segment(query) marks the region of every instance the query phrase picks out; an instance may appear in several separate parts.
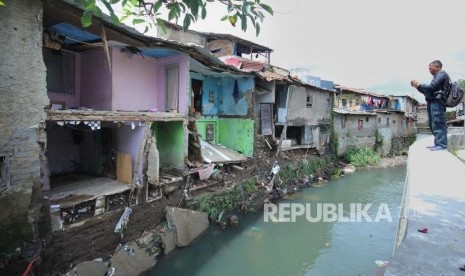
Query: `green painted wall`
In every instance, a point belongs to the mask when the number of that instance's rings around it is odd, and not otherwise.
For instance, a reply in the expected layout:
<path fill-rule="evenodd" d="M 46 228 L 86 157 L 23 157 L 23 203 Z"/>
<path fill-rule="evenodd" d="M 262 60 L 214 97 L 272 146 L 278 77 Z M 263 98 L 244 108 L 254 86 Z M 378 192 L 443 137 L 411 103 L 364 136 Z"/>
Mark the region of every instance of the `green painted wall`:
<path fill-rule="evenodd" d="M 250 119 L 238 119 L 220 118 L 219 121 L 219 143 L 227 147 L 241 152 L 246 156 L 253 156 L 254 134 L 254 121 Z"/>
<path fill-rule="evenodd" d="M 206 133 L 207 124 L 213 124 L 215 125 L 214 129 L 217 130 L 218 128 L 218 118 L 201 118 L 196 121 L 199 135 L 202 139 L 202 140 L 206 141 L 207 136 Z M 215 131 L 214 140 L 212 141 L 214 144 L 218 144 L 218 131 Z"/>
<path fill-rule="evenodd" d="M 184 169 L 184 158 L 185 160 L 184 151 L 184 132 L 183 121 L 177 122 L 154 122 L 152 126 L 153 135 L 156 137 L 160 160 L 160 167 L 174 167 L 180 169 Z"/>
<path fill-rule="evenodd" d="M 198 120 L 197 121 L 197 126 L 199 133 L 203 140 L 206 140 L 206 124 L 215 124 L 215 135 L 213 143 L 223 145 L 229 148 L 240 152 L 247 156 L 253 156 L 254 132 L 254 121 L 249 119 L 221 118 L 203 118 Z"/>

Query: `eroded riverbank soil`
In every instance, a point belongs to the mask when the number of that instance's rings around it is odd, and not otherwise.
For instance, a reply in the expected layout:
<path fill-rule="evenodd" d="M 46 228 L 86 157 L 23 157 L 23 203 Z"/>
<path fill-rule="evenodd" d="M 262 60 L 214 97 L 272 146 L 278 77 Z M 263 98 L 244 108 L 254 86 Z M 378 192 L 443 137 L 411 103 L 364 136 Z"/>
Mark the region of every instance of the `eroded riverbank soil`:
<path fill-rule="evenodd" d="M 181 191 L 177 191 L 166 198 L 166 197 L 154 202 L 138 205 L 132 207 L 133 211 L 130 217 L 127 228 L 122 239 L 119 234 L 113 232 L 118 221 L 124 210 L 122 210 L 107 214 L 88 220 L 84 225 L 61 232 L 57 232 L 53 233 L 51 241 L 44 250 L 43 255 L 42 269 L 41 273 L 45 275 L 52 275 L 56 272 L 62 273 L 68 271 L 70 268 L 83 261 L 99 258 L 107 258 L 114 253 L 119 243 L 124 243 L 138 239 L 145 230 L 154 229 L 165 217 L 164 211 L 166 206 L 176 206 L 180 201 L 182 195 Z"/>

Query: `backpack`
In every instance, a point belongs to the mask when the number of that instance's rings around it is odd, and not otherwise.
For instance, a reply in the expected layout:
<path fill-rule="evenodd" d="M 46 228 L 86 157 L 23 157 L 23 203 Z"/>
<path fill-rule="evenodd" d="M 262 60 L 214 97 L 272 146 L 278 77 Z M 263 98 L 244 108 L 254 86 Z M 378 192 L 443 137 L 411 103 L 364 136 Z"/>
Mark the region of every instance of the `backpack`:
<path fill-rule="evenodd" d="M 446 107 L 456 107 L 460 102 L 461 104 L 464 94 L 464 92 L 457 82 L 453 82 L 449 80 L 446 90 L 445 88 L 445 101 Z"/>

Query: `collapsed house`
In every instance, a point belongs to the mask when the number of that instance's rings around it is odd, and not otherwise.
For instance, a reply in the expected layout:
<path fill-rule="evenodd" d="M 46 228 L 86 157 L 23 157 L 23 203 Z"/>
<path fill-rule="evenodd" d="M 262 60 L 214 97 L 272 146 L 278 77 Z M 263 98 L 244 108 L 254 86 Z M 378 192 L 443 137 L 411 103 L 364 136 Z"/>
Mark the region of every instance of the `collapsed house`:
<path fill-rule="evenodd" d="M 241 162 L 253 154 L 254 122 L 250 115 L 252 94 L 254 87 L 253 78 L 243 72 L 225 64 L 200 47 L 193 45 L 189 46 L 178 43 L 147 37 L 129 28 L 115 26 L 105 21 L 97 22 L 88 30 L 82 30 L 79 20 L 82 12 L 78 7 L 61 2 L 45 3 L 44 12 L 44 42 L 43 53 L 47 71 L 47 85 L 50 104 L 47 109 L 46 128 L 47 142 L 42 164 L 42 189 L 52 205 L 52 218 L 54 230 L 62 229 L 67 225 L 102 213 L 120 209 L 128 204 L 158 200 L 163 194 L 164 186 L 179 182 L 188 172 L 187 163 L 193 166 L 202 166 L 203 162 Z"/>

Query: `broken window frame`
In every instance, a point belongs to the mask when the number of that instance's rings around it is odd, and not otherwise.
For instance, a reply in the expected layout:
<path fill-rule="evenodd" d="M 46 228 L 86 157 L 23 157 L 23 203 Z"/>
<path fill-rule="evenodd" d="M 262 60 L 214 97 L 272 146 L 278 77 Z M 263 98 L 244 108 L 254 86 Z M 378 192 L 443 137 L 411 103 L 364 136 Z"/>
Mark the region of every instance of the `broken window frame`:
<path fill-rule="evenodd" d="M 311 93 L 307 93 L 306 100 L 306 106 L 307 108 L 311 108 L 313 104 L 313 95 Z"/>

